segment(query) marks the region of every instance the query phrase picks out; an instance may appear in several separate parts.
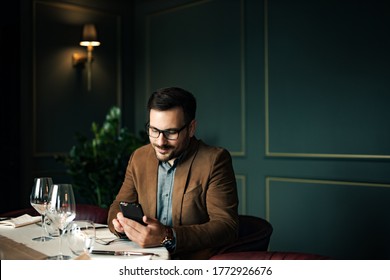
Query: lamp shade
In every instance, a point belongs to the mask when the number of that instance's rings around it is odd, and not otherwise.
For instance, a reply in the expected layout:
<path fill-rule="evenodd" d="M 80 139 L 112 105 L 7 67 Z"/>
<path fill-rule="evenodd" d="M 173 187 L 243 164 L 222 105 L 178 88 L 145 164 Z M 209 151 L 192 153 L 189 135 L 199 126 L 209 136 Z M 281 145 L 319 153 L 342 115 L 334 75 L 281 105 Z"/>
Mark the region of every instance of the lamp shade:
<path fill-rule="evenodd" d="M 100 43 L 97 38 L 97 32 L 94 24 L 85 24 L 83 28 L 82 38 L 80 42 L 80 45 L 83 46 L 99 46 L 100 44 Z"/>

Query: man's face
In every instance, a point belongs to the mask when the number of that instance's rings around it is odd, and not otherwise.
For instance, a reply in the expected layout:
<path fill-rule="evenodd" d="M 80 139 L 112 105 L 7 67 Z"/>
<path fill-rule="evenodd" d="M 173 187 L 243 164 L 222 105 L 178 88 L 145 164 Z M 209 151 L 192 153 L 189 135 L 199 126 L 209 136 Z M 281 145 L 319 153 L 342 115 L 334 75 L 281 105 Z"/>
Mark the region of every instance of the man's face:
<path fill-rule="evenodd" d="M 157 159 L 161 161 L 168 161 L 172 165 L 175 159 L 181 155 L 187 147 L 191 137 L 194 135 L 195 129 L 195 121 L 193 120 L 188 126 L 181 130 L 176 140 L 170 140 L 165 137 L 163 133 L 162 133 L 156 138 L 149 136 L 150 143 L 151 143 L 155 151 Z M 150 121 L 149 125 L 152 129 L 163 130 L 175 131 L 179 130 L 186 125 L 184 118 L 184 114 L 181 107 L 177 107 L 166 111 L 150 110 Z"/>

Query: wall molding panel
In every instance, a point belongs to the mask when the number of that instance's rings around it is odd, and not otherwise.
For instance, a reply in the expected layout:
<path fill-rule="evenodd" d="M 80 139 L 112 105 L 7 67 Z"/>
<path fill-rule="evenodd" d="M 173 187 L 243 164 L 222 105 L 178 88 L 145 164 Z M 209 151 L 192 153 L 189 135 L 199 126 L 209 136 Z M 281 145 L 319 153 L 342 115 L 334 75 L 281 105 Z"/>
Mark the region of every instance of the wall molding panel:
<path fill-rule="evenodd" d="M 305 12 L 298 6 L 289 1 L 274 1 L 264 0 L 264 35 L 265 82 L 264 87 L 265 97 L 265 153 L 267 157 L 309 158 L 362 159 L 390 159 L 390 134 L 386 120 L 390 118 L 390 113 L 385 104 L 388 104 L 388 84 L 385 80 L 383 73 L 388 73 L 387 65 L 390 61 L 387 54 L 390 44 L 381 35 L 385 26 L 389 25 L 390 21 L 380 3 L 372 3 L 368 5 L 321 1 L 313 5 L 305 4 Z M 329 13 L 335 14 L 333 22 L 327 21 Z M 362 22 L 361 18 L 369 19 Z M 370 17 L 374 13 L 376 18 Z"/>
<path fill-rule="evenodd" d="M 388 221 L 389 211 L 388 202 L 390 198 L 390 183 L 378 183 L 294 178 L 266 177 L 266 217 L 274 227 L 274 231 L 271 241 L 271 250 L 303 251 L 325 255 L 335 259 L 364 259 L 372 250 L 376 252 L 375 259 L 385 259 L 389 258 L 390 245 L 387 241 L 390 231 L 390 225 Z"/>
<path fill-rule="evenodd" d="M 247 179 L 245 175 L 236 174 L 237 185 L 237 189 L 239 197 L 239 214 L 245 215 L 247 212 L 247 199 L 246 195 L 247 191 Z"/>
<path fill-rule="evenodd" d="M 265 186 L 266 208 L 266 217 L 269 221 L 271 209 L 270 202 L 271 197 L 270 192 L 272 182 L 296 183 L 304 185 L 310 184 L 313 185 L 313 184 L 335 186 L 361 187 L 374 188 L 372 187 L 379 188 L 390 188 L 390 184 L 386 183 L 373 183 L 365 182 L 343 181 L 317 179 L 293 178 L 281 177 L 266 177 Z"/>

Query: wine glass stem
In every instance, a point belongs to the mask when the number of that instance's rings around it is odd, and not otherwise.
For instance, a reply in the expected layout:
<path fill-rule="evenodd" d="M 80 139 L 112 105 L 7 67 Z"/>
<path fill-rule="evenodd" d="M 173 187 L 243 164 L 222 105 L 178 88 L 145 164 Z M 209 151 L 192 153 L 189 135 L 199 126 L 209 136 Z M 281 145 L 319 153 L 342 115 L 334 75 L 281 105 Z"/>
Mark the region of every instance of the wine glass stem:
<path fill-rule="evenodd" d="M 44 225 L 45 215 L 43 214 L 41 214 L 41 232 L 42 230 L 41 238 L 41 242 L 44 242 L 45 240 L 45 230 Z"/>
<path fill-rule="evenodd" d="M 59 251 L 58 258 L 59 260 L 63 260 L 62 246 L 62 242 L 63 230 L 61 229 L 59 229 Z"/>

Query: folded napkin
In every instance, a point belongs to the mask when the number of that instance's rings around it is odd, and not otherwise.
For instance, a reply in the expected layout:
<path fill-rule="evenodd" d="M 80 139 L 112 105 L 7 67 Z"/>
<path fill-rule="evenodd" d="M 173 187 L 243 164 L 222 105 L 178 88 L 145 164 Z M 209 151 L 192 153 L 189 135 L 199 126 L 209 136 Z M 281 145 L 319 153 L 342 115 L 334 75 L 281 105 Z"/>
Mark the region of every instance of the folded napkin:
<path fill-rule="evenodd" d="M 118 239 L 118 237 L 111 232 L 108 227 L 104 227 L 106 228 L 96 228 L 96 239 L 102 239 L 106 240 L 113 239 Z"/>
<path fill-rule="evenodd" d="M 23 215 L 18 217 L 0 221 L 0 226 L 10 226 L 16 228 L 24 226 L 31 224 L 37 223 L 37 222 L 41 221 L 41 217 L 39 216 L 31 216 L 27 214 L 25 214 Z"/>

